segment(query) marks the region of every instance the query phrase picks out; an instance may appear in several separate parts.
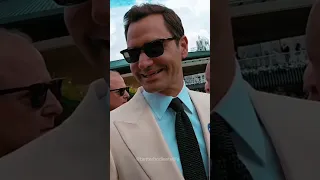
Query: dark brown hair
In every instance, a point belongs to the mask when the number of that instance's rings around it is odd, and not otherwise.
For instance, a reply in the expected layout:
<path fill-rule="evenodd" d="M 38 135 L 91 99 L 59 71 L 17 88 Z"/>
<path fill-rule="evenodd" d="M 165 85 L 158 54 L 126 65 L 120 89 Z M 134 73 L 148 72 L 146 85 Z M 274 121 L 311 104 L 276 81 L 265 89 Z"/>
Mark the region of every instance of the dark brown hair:
<path fill-rule="evenodd" d="M 184 34 L 184 29 L 182 25 L 181 19 L 179 17 L 173 10 L 162 5 L 153 4 L 147 3 L 133 6 L 124 16 L 124 19 L 125 37 L 127 41 L 127 34 L 130 24 L 138 21 L 150 15 L 156 14 L 160 14 L 163 16 L 165 24 L 167 28 L 172 35 L 173 36 L 179 40 Z"/>

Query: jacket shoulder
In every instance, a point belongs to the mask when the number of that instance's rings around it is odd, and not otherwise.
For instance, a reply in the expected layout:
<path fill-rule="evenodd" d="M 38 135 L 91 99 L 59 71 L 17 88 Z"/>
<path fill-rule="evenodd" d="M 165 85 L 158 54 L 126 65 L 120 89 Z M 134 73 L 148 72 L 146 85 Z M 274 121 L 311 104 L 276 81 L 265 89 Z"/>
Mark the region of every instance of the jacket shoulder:
<path fill-rule="evenodd" d="M 254 100 L 258 106 L 262 106 L 269 107 L 270 111 L 272 109 L 281 109 L 282 113 L 287 113 L 294 114 L 298 117 L 304 116 L 304 119 L 312 121 L 312 119 L 316 119 L 313 117 L 317 117 L 320 109 L 320 102 L 313 101 L 285 96 L 268 93 L 256 91 L 256 93 L 254 96 Z M 262 102 L 264 103 L 258 103 L 260 102 L 258 101 Z"/>
<path fill-rule="evenodd" d="M 210 94 L 209 93 L 205 93 L 191 90 L 189 90 L 190 93 L 194 95 L 198 96 L 202 98 L 209 98 L 210 101 Z"/>

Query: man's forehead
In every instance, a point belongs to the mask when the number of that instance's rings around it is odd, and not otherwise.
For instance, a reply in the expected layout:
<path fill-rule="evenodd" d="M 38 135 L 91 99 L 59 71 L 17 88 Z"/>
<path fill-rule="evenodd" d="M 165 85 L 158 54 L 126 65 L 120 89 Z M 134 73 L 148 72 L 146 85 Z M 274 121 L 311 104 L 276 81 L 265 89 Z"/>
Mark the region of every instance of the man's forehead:
<path fill-rule="evenodd" d="M 119 74 L 114 73 L 110 73 L 110 88 L 114 89 L 115 88 L 120 88 L 125 87 L 125 82 L 121 75 Z"/>
<path fill-rule="evenodd" d="M 164 20 L 162 15 L 158 14 L 153 14 L 155 15 L 150 15 L 136 22 L 130 24 L 127 35 L 127 41 L 128 47 L 142 46 L 145 43 L 150 42 L 157 39 L 164 38 L 168 38 L 171 34 L 165 25 Z"/>
<path fill-rule="evenodd" d="M 0 39 L 1 37 L 0 46 L 0 75 L 1 79 L 0 82 L 2 87 L 6 87 L 8 88 L 29 85 L 46 80 L 50 80 L 50 77 L 48 73 L 46 68 L 45 63 L 41 55 L 28 41 L 17 35 L 5 32 L 0 32 Z"/>
<path fill-rule="evenodd" d="M 124 81 L 122 80 L 123 81 L 119 80 L 113 80 L 115 81 L 111 81 L 110 84 L 110 88 L 113 89 L 123 88 L 127 86 L 126 85 Z"/>
<path fill-rule="evenodd" d="M 124 80 L 121 75 L 110 75 L 110 83 L 117 82 L 124 82 Z"/>

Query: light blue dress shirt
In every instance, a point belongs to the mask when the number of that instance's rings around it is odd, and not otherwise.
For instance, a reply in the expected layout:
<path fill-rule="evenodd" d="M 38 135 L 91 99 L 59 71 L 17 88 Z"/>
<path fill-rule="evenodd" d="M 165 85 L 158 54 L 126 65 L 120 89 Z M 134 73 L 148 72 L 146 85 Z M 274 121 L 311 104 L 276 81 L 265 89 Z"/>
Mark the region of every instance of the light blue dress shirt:
<path fill-rule="evenodd" d="M 219 113 L 229 124 L 234 130 L 232 137 L 236 148 L 239 154 L 239 157 L 246 166 L 255 180 L 284 180 L 282 170 L 270 139 L 258 118 L 249 96 L 246 83 L 243 79 L 239 66 L 237 66 L 236 75 L 228 92 L 215 108 L 215 112 Z"/>
<path fill-rule="evenodd" d="M 142 93 L 144 97 L 149 105 L 158 124 L 162 132 L 162 134 L 170 150 L 172 155 L 175 159 L 178 166 L 181 172 L 183 172 L 178 149 L 177 142 L 175 134 L 175 112 L 170 108 L 168 108 L 173 98 L 173 97 L 169 96 L 165 96 L 158 93 L 150 93 L 143 91 Z M 198 141 L 204 163 L 205 169 L 208 177 L 209 176 L 208 163 L 208 156 L 206 146 L 200 121 L 195 108 L 192 102 L 188 92 L 188 88 L 184 84 L 183 88 L 177 97 L 183 102 L 184 107 L 185 111 L 189 118 L 193 126 L 194 131 Z"/>

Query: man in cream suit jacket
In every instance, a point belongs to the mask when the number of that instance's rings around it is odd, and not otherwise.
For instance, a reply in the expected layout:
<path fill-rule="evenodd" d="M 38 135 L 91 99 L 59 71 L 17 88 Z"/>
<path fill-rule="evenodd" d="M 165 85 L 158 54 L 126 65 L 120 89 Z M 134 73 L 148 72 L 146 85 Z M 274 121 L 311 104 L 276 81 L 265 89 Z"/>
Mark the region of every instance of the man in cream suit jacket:
<path fill-rule="evenodd" d="M 185 35 L 180 18 L 170 9 L 163 6 L 151 4 L 145 4 L 140 6 L 134 6 L 127 12 L 124 18 L 127 43 L 128 49 L 121 51 L 130 66 L 132 74 L 142 86 L 130 101 L 110 113 L 110 137 L 111 145 L 110 172 L 112 180 L 161 180 L 165 179 L 172 180 L 194 179 L 205 180 L 209 177 L 209 165 L 210 139 L 208 127 L 210 115 L 210 94 L 192 91 L 187 88 L 183 80 L 182 59 L 186 58 L 188 53 L 188 41 Z M 179 121 L 169 104 L 177 98 L 182 102 L 184 111 L 188 118 L 184 127 L 177 125 Z M 196 144 L 196 151 L 189 149 L 187 157 L 182 153 L 188 145 L 180 145 L 185 142 Z M 183 140 L 179 139 L 179 130 L 192 133 L 182 136 L 188 138 Z M 184 162 L 192 156 L 194 163 L 188 163 L 188 167 L 193 166 L 191 171 Z M 195 169 L 201 171 L 199 177 L 195 172 L 191 177 L 187 174 Z M 193 157 L 200 157 L 200 166 L 195 166 L 196 161 Z"/>
<path fill-rule="evenodd" d="M 111 180 L 117 179 L 124 180 L 130 179 L 145 180 L 150 179 L 154 180 L 169 179 L 183 180 L 183 177 L 177 166 L 175 161 L 167 159 L 169 158 L 173 158 L 169 149 L 164 139 L 160 129 L 148 104 L 142 94 L 143 88 L 139 88 L 137 92 L 131 100 L 119 108 L 110 113 L 111 125 L 110 142 L 111 140 L 111 162 L 110 167 Z M 208 129 L 210 109 L 209 98 L 210 95 L 193 91 L 189 91 L 189 94 L 199 116 L 205 140 L 207 151 L 210 152 L 210 135 Z M 149 160 L 145 158 L 151 158 Z"/>

